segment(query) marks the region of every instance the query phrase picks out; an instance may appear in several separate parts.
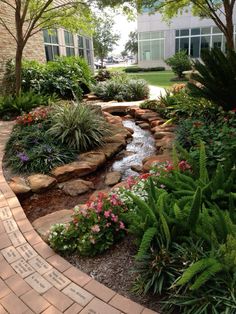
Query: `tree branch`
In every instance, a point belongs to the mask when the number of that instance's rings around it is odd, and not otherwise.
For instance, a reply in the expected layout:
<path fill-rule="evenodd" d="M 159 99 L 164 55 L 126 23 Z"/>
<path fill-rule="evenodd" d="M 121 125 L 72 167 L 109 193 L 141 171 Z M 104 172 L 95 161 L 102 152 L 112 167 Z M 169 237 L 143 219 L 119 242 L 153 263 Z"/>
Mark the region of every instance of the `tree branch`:
<path fill-rule="evenodd" d="M 18 42 L 16 36 L 14 34 L 6 24 L 2 17 L 0 17 L 0 23 L 7 31 L 14 39 L 16 42 L 17 43 Z"/>

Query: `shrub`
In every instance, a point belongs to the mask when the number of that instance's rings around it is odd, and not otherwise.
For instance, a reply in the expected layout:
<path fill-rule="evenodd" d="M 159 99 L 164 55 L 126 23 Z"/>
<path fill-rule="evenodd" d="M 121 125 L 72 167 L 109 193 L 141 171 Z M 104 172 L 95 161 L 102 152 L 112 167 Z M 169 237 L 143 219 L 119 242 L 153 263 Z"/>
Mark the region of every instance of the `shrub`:
<path fill-rule="evenodd" d="M 178 52 L 174 55 L 166 60 L 165 61 L 172 69 L 172 70 L 178 77 L 180 79 L 184 77 L 183 72 L 191 69 L 191 63 L 189 58 L 185 50 L 181 50 L 183 51 Z"/>
<path fill-rule="evenodd" d="M 73 161 L 75 158 L 75 152 L 64 145 L 62 145 L 46 133 L 50 124 L 46 119 L 45 121 L 39 120 L 35 120 L 33 124 L 25 125 L 18 124 L 14 128 L 10 138 L 7 143 L 5 158 L 6 156 L 7 165 L 11 167 L 15 171 L 21 173 L 47 173 L 55 167 Z"/>
<path fill-rule="evenodd" d="M 134 101 L 148 98 L 149 94 L 149 88 L 146 81 L 141 79 L 136 80 L 134 79 L 130 80 L 129 80 L 126 86 L 126 91 L 125 89 L 123 93 L 124 95 L 124 99 L 130 101 Z"/>
<path fill-rule="evenodd" d="M 120 239 L 125 236 L 125 226 L 120 216 L 123 211 L 120 201 L 117 198 L 115 194 L 111 194 L 109 198 L 104 198 L 103 194 L 101 193 L 95 202 L 88 202 L 85 207 L 76 207 L 72 222 L 67 226 L 60 224 L 52 227 L 49 237 L 49 243 L 56 251 L 69 252 L 77 251 L 80 255 L 93 256 L 102 253 Z"/>
<path fill-rule="evenodd" d="M 123 70 L 127 73 L 131 73 L 144 72 L 159 71 L 165 71 L 165 67 L 159 67 L 143 68 L 138 67 L 130 66 L 132 67 L 127 67 Z"/>
<path fill-rule="evenodd" d="M 219 49 L 215 48 L 211 50 L 204 50 L 201 57 L 204 63 L 197 61 L 193 64 L 198 73 L 193 73 L 192 78 L 195 82 L 189 82 L 188 86 L 193 96 L 202 97 L 206 98 L 224 108 L 224 110 L 230 110 L 236 108 L 236 95 L 235 91 L 236 81 L 236 53 L 233 51 L 229 51 L 226 55 Z"/>
<path fill-rule="evenodd" d="M 111 79 L 112 75 L 110 71 L 104 69 L 100 69 L 96 75 L 95 76 L 95 80 L 99 82 L 101 81 L 105 81 L 109 79 Z"/>
<path fill-rule="evenodd" d="M 28 112 L 34 108 L 42 105 L 46 105 L 52 102 L 53 101 L 55 101 L 55 97 L 53 96 L 50 97 L 46 95 L 35 94 L 34 92 L 24 92 L 26 93 L 21 93 L 21 95 L 17 97 L 12 95 L 6 96 L 0 98 L 0 117 L 3 119 L 8 119 L 13 118 L 20 114 L 24 112 Z"/>
<path fill-rule="evenodd" d="M 85 105 L 69 103 L 63 106 L 58 105 L 54 107 L 51 117 L 52 125 L 47 134 L 58 140 L 58 141 L 79 152 L 86 151 L 97 146 L 103 145 L 105 136 L 110 135 L 109 126 L 101 114 L 98 113 L 95 109 Z"/>

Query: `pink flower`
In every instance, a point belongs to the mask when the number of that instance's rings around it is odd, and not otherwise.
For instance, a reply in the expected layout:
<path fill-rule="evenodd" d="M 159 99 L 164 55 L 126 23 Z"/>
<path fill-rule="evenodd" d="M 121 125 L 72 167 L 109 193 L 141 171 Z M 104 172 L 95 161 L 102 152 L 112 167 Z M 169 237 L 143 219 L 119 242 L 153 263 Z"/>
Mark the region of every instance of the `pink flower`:
<path fill-rule="evenodd" d="M 146 179 L 151 176 L 151 174 L 149 173 L 145 173 L 141 175 L 138 177 L 141 179 L 147 180 Z"/>
<path fill-rule="evenodd" d="M 93 244 L 97 243 L 96 242 L 94 238 L 92 237 L 90 237 L 90 242 Z"/>
<path fill-rule="evenodd" d="M 191 166 L 189 165 L 187 161 L 183 160 L 179 162 L 178 166 L 181 171 L 185 171 L 191 169 Z"/>
<path fill-rule="evenodd" d="M 100 213 L 101 212 L 103 208 L 103 204 L 101 200 L 100 199 L 97 203 L 96 210 L 97 213 Z"/>
<path fill-rule="evenodd" d="M 119 224 L 120 224 L 120 229 L 125 229 L 125 226 L 123 222 L 121 220 Z"/>
<path fill-rule="evenodd" d="M 107 228 L 111 226 L 111 223 L 106 223 L 106 225 L 105 225 Z"/>
<path fill-rule="evenodd" d="M 120 202 L 116 194 L 112 194 L 110 198 L 110 203 L 114 206 L 120 205 Z"/>
<path fill-rule="evenodd" d="M 87 217 L 88 213 L 86 209 L 85 208 L 81 208 L 79 211 L 79 212 L 83 217 Z"/>
<path fill-rule="evenodd" d="M 166 167 L 165 167 L 168 172 L 173 170 L 174 168 L 172 163 L 168 161 L 166 165 Z"/>
<path fill-rule="evenodd" d="M 105 211 L 104 214 L 105 218 L 109 218 L 111 213 L 109 210 L 107 211 Z"/>
<path fill-rule="evenodd" d="M 100 229 L 99 225 L 95 225 L 91 227 L 91 231 L 95 233 L 97 233 L 101 230 Z"/>
<path fill-rule="evenodd" d="M 131 188 L 136 182 L 134 178 L 135 177 L 129 176 L 131 177 L 128 177 L 127 181 L 126 181 L 128 185 L 129 188 Z"/>
<path fill-rule="evenodd" d="M 111 216 L 111 220 L 114 222 L 118 222 L 118 216 L 113 214 L 112 212 Z"/>

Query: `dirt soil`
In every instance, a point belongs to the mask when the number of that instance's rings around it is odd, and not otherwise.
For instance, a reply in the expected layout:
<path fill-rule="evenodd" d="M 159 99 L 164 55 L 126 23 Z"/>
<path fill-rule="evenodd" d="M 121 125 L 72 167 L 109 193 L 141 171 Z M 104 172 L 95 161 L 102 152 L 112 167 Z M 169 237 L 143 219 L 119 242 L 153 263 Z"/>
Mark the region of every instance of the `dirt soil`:
<path fill-rule="evenodd" d="M 160 299 L 156 296 L 150 295 L 144 296 L 136 295 L 131 290 L 136 276 L 132 270 L 134 267 L 134 256 L 136 252 L 136 249 L 131 237 L 127 236 L 123 241 L 117 244 L 111 249 L 101 255 L 93 257 L 81 257 L 75 254 L 70 256 L 64 256 L 71 264 L 78 268 L 109 288 L 126 297 L 155 311 L 160 311 L 160 307 L 159 303 Z"/>

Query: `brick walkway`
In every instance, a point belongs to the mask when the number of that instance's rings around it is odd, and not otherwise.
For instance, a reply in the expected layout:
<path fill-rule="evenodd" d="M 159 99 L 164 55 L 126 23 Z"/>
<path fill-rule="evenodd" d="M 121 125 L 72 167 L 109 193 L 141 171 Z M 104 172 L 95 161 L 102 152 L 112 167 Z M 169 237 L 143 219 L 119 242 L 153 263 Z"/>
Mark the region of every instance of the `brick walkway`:
<path fill-rule="evenodd" d="M 130 314 L 155 314 L 156 312 L 146 309 L 142 306 L 120 295 L 91 278 L 91 277 L 72 266 L 65 260 L 54 252 L 39 236 L 33 229 L 24 212 L 17 198 L 8 185 L 3 175 L 2 168 L 2 160 L 5 143 L 11 131 L 13 124 L 8 122 L 0 122 L 0 314 L 6 313 L 17 314 L 43 313 L 44 314 L 58 314 L 62 313 L 71 314 L 119 314 L 123 313 Z"/>

